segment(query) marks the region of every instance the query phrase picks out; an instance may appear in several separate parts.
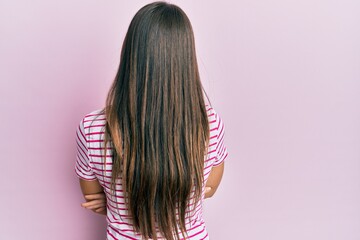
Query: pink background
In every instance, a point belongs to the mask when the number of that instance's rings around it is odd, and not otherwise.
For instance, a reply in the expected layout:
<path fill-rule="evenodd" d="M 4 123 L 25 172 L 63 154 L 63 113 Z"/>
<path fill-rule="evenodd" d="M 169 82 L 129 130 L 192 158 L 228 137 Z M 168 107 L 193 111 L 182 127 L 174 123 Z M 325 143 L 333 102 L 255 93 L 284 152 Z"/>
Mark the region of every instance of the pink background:
<path fill-rule="evenodd" d="M 216 195 L 205 202 L 205 218 L 211 239 L 278 240 L 360 240 L 360 2 L 356 0 L 331 1 L 327 0 L 276 0 L 272 1 L 258 0 L 208 1 L 180 0 L 175 2 L 187 12 L 194 28 L 202 80 L 215 108 L 226 124 L 226 142 L 229 153 L 222 183 Z M 0 239 L 73 240 L 92 240 L 105 239 L 105 217 L 79 207 L 83 200 L 74 170 L 75 156 L 75 130 L 81 118 L 87 113 L 103 106 L 107 92 L 117 69 L 120 49 L 125 32 L 132 17 L 147 1 L 101 1 L 87 0 L 37 1 L 1 0 L 0 5 L 0 46 L 1 168 L 0 182 L 1 190 Z"/>

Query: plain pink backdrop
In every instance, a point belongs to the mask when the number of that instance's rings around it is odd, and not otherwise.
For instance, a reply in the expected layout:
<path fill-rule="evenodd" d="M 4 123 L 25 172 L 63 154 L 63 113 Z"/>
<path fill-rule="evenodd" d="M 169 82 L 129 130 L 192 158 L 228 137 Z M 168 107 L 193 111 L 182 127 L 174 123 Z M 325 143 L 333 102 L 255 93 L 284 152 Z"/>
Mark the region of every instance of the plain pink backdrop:
<path fill-rule="evenodd" d="M 194 28 L 202 80 L 214 106 L 226 124 L 226 142 L 229 154 L 222 183 L 216 195 L 205 202 L 205 218 L 211 239 L 276 240 L 360 240 L 360 2 L 356 0 L 331 1 L 327 0 L 273 0 L 205 1 L 179 0 L 173 2 L 182 7 L 189 16 Z M 75 130 L 81 118 L 87 113 L 103 106 L 107 92 L 117 69 L 122 41 L 130 21 L 137 10 L 149 1 L 99 1 L 89 0 L 37 1 L 0 0 L 0 43 L 1 171 L 0 178 L 1 190 L 0 239 L 73 240 L 92 240 L 105 239 L 105 217 L 96 215 L 79 207 L 83 200 L 74 170 L 75 156 Z"/>

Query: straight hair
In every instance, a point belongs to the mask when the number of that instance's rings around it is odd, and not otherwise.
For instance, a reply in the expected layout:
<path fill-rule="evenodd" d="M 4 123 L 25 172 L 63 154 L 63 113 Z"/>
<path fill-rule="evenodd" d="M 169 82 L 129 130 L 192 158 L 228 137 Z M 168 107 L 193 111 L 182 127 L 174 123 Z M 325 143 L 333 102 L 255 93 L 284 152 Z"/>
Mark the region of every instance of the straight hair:
<path fill-rule="evenodd" d="M 133 224 L 134 231 L 138 232 L 145 238 L 159 239 L 157 233 L 169 240 L 180 239 L 179 233 L 186 237 L 186 215 L 190 216 L 190 206 L 195 206 L 202 198 L 204 179 L 203 175 L 204 165 L 204 158 L 207 153 L 209 138 L 209 125 L 204 97 L 205 93 L 200 80 L 195 50 L 195 42 L 191 24 L 185 13 L 178 6 L 164 2 L 155 2 L 142 7 L 132 19 L 123 43 L 118 71 L 108 94 L 104 110 L 107 121 L 104 142 L 106 167 L 106 147 L 108 142 L 113 141 L 113 159 L 110 189 L 116 194 L 115 189 L 116 179 L 120 179 L 126 201 L 126 205 Z"/>

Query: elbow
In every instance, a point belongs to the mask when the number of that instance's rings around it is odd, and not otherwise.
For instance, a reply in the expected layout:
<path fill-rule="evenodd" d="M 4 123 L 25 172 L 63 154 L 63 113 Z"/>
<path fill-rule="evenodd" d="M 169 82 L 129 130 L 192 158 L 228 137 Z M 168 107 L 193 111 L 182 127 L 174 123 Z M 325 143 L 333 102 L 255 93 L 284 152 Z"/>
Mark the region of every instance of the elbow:
<path fill-rule="evenodd" d="M 216 188 L 214 187 L 206 187 L 205 194 L 205 198 L 209 198 L 213 197 L 216 191 L 217 187 Z"/>

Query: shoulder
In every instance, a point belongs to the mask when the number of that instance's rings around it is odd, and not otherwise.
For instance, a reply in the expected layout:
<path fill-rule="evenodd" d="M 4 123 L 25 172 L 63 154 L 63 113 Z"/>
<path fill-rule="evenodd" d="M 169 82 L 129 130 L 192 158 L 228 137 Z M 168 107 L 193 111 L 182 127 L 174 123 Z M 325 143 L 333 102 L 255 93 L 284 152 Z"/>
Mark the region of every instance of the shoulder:
<path fill-rule="evenodd" d="M 205 106 L 209 120 L 210 123 L 211 119 L 215 118 L 216 114 L 216 112 L 212 106 L 207 104 Z"/>
<path fill-rule="evenodd" d="M 99 108 L 101 109 L 96 109 L 86 114 L 83 119 L 85 121 L 91 120 L 95 120 L 100 119 L 105 117 L 105 115 L 104 108 Z"/>
<path fill-rule="evenodd" d="M 96 122 L 100 121 L 104 121 L 105 119 L 105 115 L 104 108 L 100 108 L 102 109 L 97 109 L 87 113 L 82 119 L 84 126 L 88 126 L 94 124 Z"/>
<path fill-rule="evenodd" d="M 83 116 L 80 122 L 80 125 L 86 135 L 93 131 L 99 127 L 101 127 L 105 126 L 106 120 L 105 115 L 104 108 L 100 108 L 102 109 L 96 109 L 90 112 L 89 112 Z"/>
<path fill-rule="evenodd" d="M 223 124 L 223 122 L 221 118 L 214 108 L 210 105 L 205 105 L 207 112 L 210 128 L 210 129 L 214 129 L 218 130 Z"/>

